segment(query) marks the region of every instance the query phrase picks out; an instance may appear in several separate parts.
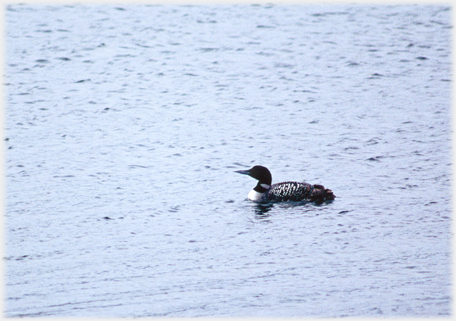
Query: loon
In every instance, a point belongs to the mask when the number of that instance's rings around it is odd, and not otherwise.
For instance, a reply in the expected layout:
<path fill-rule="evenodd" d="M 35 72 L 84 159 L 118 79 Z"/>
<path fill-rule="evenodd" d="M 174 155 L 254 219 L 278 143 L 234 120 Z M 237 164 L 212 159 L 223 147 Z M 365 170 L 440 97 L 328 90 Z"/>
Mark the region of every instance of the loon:
<path fill-rule="evenodd" d="M 257 185 L 249 192 L 248 197 L 249 200 L 257 202 L 272 202 L 295 201 L 303 201 L 320 203 L 332 200 L 336 197 L 330 189 L 326 189 L 321 185 L 313 185 L 303 182 L 284 182 L 271 185 L 272 181 L 272 177 L 270 172 L 266 167 L 257 165 L 248 170 L 239 170 L 234 172 L 242 174 L 248 175 L 258 180 Z"/>

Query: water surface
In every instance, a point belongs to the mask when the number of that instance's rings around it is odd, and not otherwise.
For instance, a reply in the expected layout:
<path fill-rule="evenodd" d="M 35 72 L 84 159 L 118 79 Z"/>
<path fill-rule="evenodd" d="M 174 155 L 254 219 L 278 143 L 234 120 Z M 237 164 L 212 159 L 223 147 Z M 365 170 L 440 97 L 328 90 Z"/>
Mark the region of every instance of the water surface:
<path fill-rule="evenodd" d="M 6 7 L 5 133 L 6 165 L 5 309 L 7 317 L 28 316 L 131 317 L 156 316 L 192 317 L 199 316 L 259 317 L 424 316 L 450 315 L 450 254 L 451 234 L 450 161 L 451 23 L 449 6 L 245 5 L 216 6 L 12 5 Z M 277 204 L 265 210 L 245 199 L 255 180 L 233 172 L 259 164 L 269 167 L 275 182 L 294 180 L 323 184 L 337 195 L 335 202 L 319 205 Z"/>

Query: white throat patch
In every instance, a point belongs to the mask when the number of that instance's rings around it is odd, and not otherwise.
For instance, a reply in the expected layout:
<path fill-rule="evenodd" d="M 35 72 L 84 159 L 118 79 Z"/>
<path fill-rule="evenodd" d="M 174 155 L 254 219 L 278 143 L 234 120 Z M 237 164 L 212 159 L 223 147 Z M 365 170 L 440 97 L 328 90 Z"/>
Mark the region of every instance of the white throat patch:
<path fill-rule="evenodd" d="M 259 201 L 263 195 L 263 193 L 260 193 L 252 189 L 248 194 L 248 199 L 252 201 Z"/>

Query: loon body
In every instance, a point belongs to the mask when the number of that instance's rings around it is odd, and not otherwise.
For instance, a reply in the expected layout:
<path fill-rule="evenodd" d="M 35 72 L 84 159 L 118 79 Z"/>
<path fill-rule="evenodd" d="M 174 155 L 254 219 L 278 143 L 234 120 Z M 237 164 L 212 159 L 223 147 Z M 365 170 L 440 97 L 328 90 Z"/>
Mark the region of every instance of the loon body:
<path fill-rule="evenodd" d="M 238 173 L 248 175 L 258 180 L 257 185 L 249 192 L 248 197 L 249 200 L 257 202 L 272 202 L 295 201 L 304 201 L 322 203 L 322 202 L 332 200 L 336 197 L 330 189 L 326 189 L 321 185 L 313 185 L 303 182 L 285 182 L 274 184 L 272 184 L 272 177 L 270 171 L 265 167 L 257 165 L 248 170 L 243 170 L 235 171 Z"/>

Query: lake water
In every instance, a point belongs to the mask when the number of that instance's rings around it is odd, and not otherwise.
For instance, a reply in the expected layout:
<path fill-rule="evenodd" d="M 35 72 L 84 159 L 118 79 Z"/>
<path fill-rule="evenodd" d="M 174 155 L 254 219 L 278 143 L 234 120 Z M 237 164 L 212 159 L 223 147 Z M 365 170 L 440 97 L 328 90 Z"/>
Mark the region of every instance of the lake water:
<path fill-rule="evenodd" d="M 6 6 L 5 133 L 6 214 L 5 219 L 5 314 L 9 317 L 27 316 L 130 317 L 157 316 L 188 317 L 204 316 L 255 317 L 430 316 L 451 315 L 451 12 L 449 6 L 285 5 L 166 6 L 152 5 L 14 5 Z M 293 180 L 325 185 L 334 191 L 337 200 L 322 205 L 285 203 L 262 209 L 246 199 L 256 180 L 233 172 L 258 164 L 269 167 L 275 182 Z"/>

